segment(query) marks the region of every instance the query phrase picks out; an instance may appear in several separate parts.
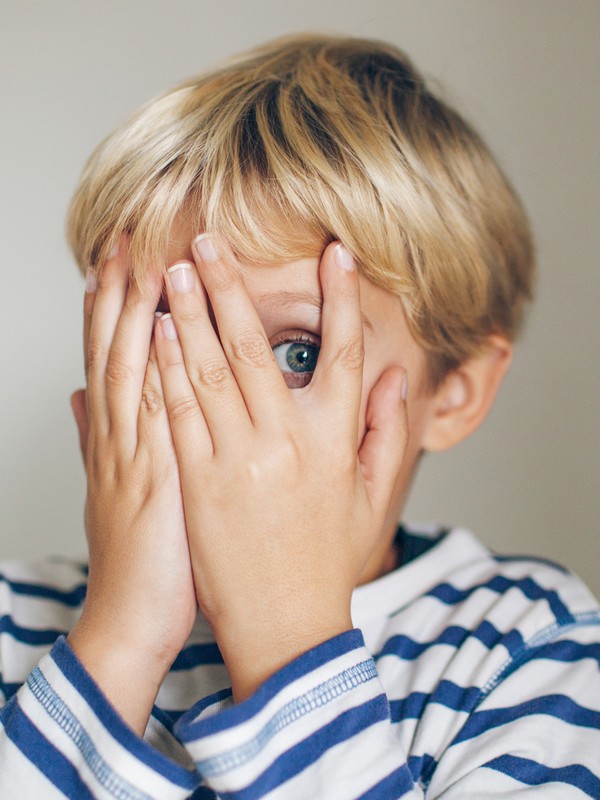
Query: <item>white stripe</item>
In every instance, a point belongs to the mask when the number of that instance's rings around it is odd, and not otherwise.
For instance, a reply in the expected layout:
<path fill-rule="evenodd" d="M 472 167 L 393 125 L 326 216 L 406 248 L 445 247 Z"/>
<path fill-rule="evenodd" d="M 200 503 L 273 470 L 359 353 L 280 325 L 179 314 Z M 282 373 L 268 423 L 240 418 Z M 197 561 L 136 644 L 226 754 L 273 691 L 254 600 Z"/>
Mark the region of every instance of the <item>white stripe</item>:
<path fill-rule="evenodd" d="M 155 771 L 138 760 L 117 741 L 104 726 L 95 712 L 62 673 L 51 657 L 47 657 L 40 665 L 45 678 L 59 697 L 74 713 L 85 734 L 91 741 L 98 760 L 93 760 L 99 775 L 104 775 L 108 766 L 110 781 L 123 781 L 133 785 L 142 793 L 152 796 L 158 795 L 165 800 L 181 798 L 185 793 Z M 64 728 L 54 722 L 38 702 L 27 703 L 27 712 L 33 718 L 40 729 L 68 759 L 75 763 L 79 763 L 83 775 L 87 774 L 90 785 L 99 786 L 99 778 L 94 778 L 90 764 L 83 759 L 74 739 Z"/>
<path fill-rule="evenodd" d="M 23 800 L 36 797 L 45 800 L 64 800 L 64 794 L 57 789 L 20 750 L 7 736 L 2 724 L 0 722 L 0 797 L 10 800 Z"/>

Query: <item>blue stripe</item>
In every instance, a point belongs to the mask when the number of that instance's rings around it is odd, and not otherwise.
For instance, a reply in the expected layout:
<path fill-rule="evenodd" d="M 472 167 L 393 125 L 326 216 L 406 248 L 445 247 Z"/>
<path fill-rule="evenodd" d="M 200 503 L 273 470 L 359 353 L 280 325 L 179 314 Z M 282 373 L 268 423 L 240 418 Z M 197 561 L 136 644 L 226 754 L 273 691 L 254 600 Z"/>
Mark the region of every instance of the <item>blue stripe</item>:
<path fill-rule="evenodd" d="M 425 536 L 421 534 L 412 532 L 408 532 L 406 528 L 401 525 L 398 528 L 394 543 L 398 548 L 400 556 L 400 566 L 404 566 L 427 552 L 442 541 L 449 531 L 441 529 L 429 536 Z"/>
<path fill-rule="evenodd" d="M 0 713 L 0 718 L 8 736 L 30 762 L 38 768 L 53 785 L 67 797 L 85 800 L 93 800 L 93 795 L 80 778 L 74 766 L 42 735 L 38 729 L 23 712 L 14 697 Z M 27 787 L 23 787 L 24 793 Z"/>
<path fill-rule="evenodd" d="M 69 590 L 61 590 L 47 585 L 11 580 L 0 572 L 0 582 L 4 582 L 10 589 L 15 594 L 46 599 L 54 601 L 70 607 L 76 607 L 82 604 L 86 594 L 86 583 L 81 584 Z"/>
<path fill-rule="evenodd" d="M 407 765 L 403 765 L 395 770 L 358 798 L 358 800 L 390 800 L 390 798 L 400 798 L 409 792 L 414 790 L 414 782 Z"/>
<path fill-rule="evenodd" d="M 189 800 L 220 800 L 216 794 L 211 788 L 199 786 L 190 797 Z"/>
<path fill-rule="evenodd" d="M 268 702 L 288 685 L 301 678 L 332 660 L 364 646 L 364 640 L 360 630 L 354 629 L 334 637 L 310 650 L 293 661 L 265 681 L 253 695 L 241 703 L 230 707 L 218 714 L 198 721 L 198 715 L 224 697 L 222 691 L 198 702 L 180 718 L 175 728 L 178 738 L 185 742 L 221 731 L 242 723 L 257 715 Z"/>
<path fill-rule="evenodd" d="M 188 647 L 181 651 L 171 666 L 170 671 L 176 671 L 188 670 L 203 665 L 223 665 L 224 663 L 222 656 L 216 643 L 206 643 L 204 644 L 195 644 Z"/>
<path fill-rule="evenodd" d="M 531 659 L 544 659 L 571 663 L 582 660 L 589 659 L 595 660 L 600 668 L 600 644 L 582 644 L 578 642 L 570 640 L 563 640 L 540 646 L 531 656 Z"/>
<path fill-rule="evenodd" d="M 279 734 L 285 728 L 340 697 L 362 683 L 370 681 L 377 675 L 374 663 L 369 660 L 344 671 L 299 696 L 295 697 L 276 711 L 253 738 L 201 763 L 201 772 L 206 776 L 221 775 L 254 759 L 270 740 Z"/>
<path fill-rule="evenodd" d="M 408 760 L 408 765 L 415 782 L 419 783 L 422 787 L 426 787 L 430 780 L 437 766 L 437 762 L 430 754 L 424 754 L 420 756 L 410 756 Z"/>
<path fill-rule="evenodd" d="M 5 682 L 1 673 L 0 674 L 0 691 L 3 695 L 6 700 L 10 699 L 19 689 L 23 683 Z"/>
<path fill-rule="evenodd" d="M 0 618 L 0 634 L 5 633 L 11 636 L 18 641 L 28 645 L 39 646 L 52 645 L 61 635 L 65 635 L 66 631 L 62 630 L 46 629 L 33 629 L 20 626 L 15 623 L 10 616 L 5 615 Z"/>
<path fill-rule="evenodd" d="M 124 747 L 135 758 L 173 783 L 190 790 L 197 785 L 197 777 L 195 771 L 186 769 L 177 764 L 134 734 L 132 730 L 124 723 L 78 660 L 64 638 L 60 638 L 51 652 L 54 661 L 65 677 L 87 702 L 110 735 Z M 45 690 L 50 695 L 54 695 L 52 688 L 48 685 Z M 56 696 L 56 703 L 63 702 Z M 66 713 L 72 713 L 67 708 Z"/>
<path fill-rule="evenodd" d="M 232 793 L 219 793 L 220 800 L 257 800 L 283 784 L 319 760 L 328 750 L 360 733 L 367 728 L 377 723 L 388 719 L 389 707 L 385 695 L 380 695 L 365 703 L 346 711 L 299 743 L 280 755 L 253 783 Z"/>
<path fill-rule="evenodd" d="M 519 589 L 529 600 L 543 600 L 547 601 L 555 617 L 563 623 L 574 622 L 573 616 L 555 591 L 542 588 L 530 577 L 519 579 L 510 579 L 501 575 L 496 575 L 488 581 L 472 586 L 467 589 L 458 589 L 448 583 L 441 583 L 425 595 L 433 597 L 448 605 L 454 605 L 462 602 L 474 593 L 482 589 L 487 589 L 502 595 L 512 588 Z"/>
<path fill-rule="evenodd" d="M 571 575 L 571 571 L 562 565 L 549 559 L 530 555 L 503 555 L 493 554 L 492 557 L 497 563 L 514 563 L 519 562 L 525 564 L 540 564 L 554 569 L 564 575 Z"/>
<path fill-rule="evenodd" d="M 433 703 L 441 705 L 453 710 L 462 712 L 469 713 L 475 708 L 481 697 L 481 689 L 477 687 L 461 687 L 447 680 L 442 680 L 433 693 L 414 692 L 402 699 L 390 701 L 392 723 L 397 723 L 409 718 L 420 719 L 427 705 Z"/>
<path fill-rule="evenodd" d="M 468 638 L 475 638 L 487 647 L 491 649 L 499 644 L 505 647 L 509 653 L 513 654 L 523 647 L 524 642 L 520 633 L 516 630 L 505 633 L 500 632 L 489 622 L 485 620 L 475 629 L 471 630 L 458 626 L 450 626 L 441 632 L 437 638 L 424 642 L 417 642 L 405 635 L 394 635 L 388 639 L 380 653 L 375 656 L 376 661 L 385 656 L 393 655 L 406 660 L 413 660 L 418 658 L 430 648 L 443 645 L 449 645 L 459 649 Z"/>
<path fill-rule="evenodd" d="M 187 710 L 164 709 L 154 706 L 152 714 L 154 716 L 175 736 L 174 731 L 174 725 Z"/>
<path fill-rule="evenodd" d="M 600 779 L 584 766 L 577 764 L 556 768 L 549 767 L 532 760 L 512 755 L 503 755 L 486 763 L 482 766 L 498 771 L 527 785 L 536 786 L 553 783 L 560 783 L 576 787 L 595 800 L 600 799 Z"/>
<path fill-rule="evenodd" d="M 592 729 L 600 729 L 600 713 L 579 705 L 565 695 L 546 695 L 509 707 L 476 712 L 469 719 L 452 744 L 471 739 L 493 728 L 508 724 L 524 717 L 537 714 L 551 716 L 568 724 L 581 727 L 588 727 Z"/>

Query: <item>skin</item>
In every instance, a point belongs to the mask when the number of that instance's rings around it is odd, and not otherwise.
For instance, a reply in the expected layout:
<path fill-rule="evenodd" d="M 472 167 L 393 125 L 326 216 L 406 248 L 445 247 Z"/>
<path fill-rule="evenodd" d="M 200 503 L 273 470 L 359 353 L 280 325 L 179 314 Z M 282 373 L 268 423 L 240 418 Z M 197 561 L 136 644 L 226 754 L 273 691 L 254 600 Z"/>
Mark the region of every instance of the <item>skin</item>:
<path fill-rule="evenodd" d="M 174 242 L 165 283 L 171 313 L 155 323 L 154 314 L 163 286 L 158 277 L 143 291 L 129 282 L 126 241 L 103 268 L 98 288 L 85 296 L 87 394 L 72 397 L 88 474 L 86 520 L 90 551 L 90 581 L 84 612 L 68 638 L 71 646 L 124 719 L 141 735 L 167 670 L 189 636 L 199 606 L 210 623 L 231 678 L 234 701 L 244 701 L 268 677 L 308 649 L 352 627 L 350 601 L 354 587 L 394 569 L 398 558 L 391 543 L 421 451 L 448 447 L 472 431 L 485 416 L 510 360 L 510 345 L 498 336 L 482 357 L 453 374 L 437 392 L 426 391 L 426 355 L 411 336 L 398 299 L 361 278 L 339 242 L 328 246 L 321 257 L 278 265 L 245 265 L 239 270 L 204 237 L 190 249 Z M 296 376 L 283 375 L 272 350 L 298 334 L 321 345 L 317 367 L 307 386 L 289 389 Z M 285 297 L 291 291 L 317 301 Z M 183 275 L 188 290 L 176 291 Z"/>

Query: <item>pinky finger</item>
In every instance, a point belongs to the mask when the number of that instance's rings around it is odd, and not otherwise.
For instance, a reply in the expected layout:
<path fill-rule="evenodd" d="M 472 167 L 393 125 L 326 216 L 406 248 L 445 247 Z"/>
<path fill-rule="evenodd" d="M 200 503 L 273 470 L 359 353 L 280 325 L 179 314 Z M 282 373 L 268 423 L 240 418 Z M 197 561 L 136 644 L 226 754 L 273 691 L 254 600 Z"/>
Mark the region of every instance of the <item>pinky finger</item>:
<path fill-rule="evenodd" d="M 187 373 L 182 351 L 174 322 L 170 314 L 163 314 L 157 322 L 155 328 L 155 338 L 158 363 L 168 417 L 180 467 L 180 472 L 183 482 L 185 473 L 189 470 L 193 473 L 200 463 L 213 456 L 214 450 L 212 440 L 206 422 Z"/>

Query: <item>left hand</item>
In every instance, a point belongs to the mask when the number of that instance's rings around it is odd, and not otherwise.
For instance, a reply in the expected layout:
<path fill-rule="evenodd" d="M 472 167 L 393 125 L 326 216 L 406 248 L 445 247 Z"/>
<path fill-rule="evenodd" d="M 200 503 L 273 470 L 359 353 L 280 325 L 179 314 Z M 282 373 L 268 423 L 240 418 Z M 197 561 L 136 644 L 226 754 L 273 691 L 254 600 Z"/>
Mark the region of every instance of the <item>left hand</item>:
<path fill-rule="evenodd" d="M 319 269 L 323 294 L 322 347 L 312 382 L 301 390 L 290 391 L 281 374 L 259 318 L 238 271 L 204 239 L 213 249 L 210 260 L 203 259 L 197 244 L 193 248 L 195 264 L 187 263 L 186 274 L 194 278 L 191 291 L 175 291 L 167 279 L 171 315 L 156 325 L 157 356 L 179 467 L 197 601 L 212 627 L 230 674 L 235 700 L 243 699 L 271 674 L 308 649 L 352 627 L 350 608 L 351 594 L 380 535 L 406 446 L 406 413 L 401 388 L 404 372 L 398 368 L 387 369 L 372 392 L 367 410 L 367 431 L 357 454 L 364 351 L 357 270 L 348 252 L 338 243 L 326 247 Z M 218 335 L 209 319 L 208 298 L 214 314 Z"/>

